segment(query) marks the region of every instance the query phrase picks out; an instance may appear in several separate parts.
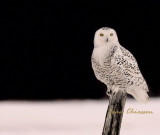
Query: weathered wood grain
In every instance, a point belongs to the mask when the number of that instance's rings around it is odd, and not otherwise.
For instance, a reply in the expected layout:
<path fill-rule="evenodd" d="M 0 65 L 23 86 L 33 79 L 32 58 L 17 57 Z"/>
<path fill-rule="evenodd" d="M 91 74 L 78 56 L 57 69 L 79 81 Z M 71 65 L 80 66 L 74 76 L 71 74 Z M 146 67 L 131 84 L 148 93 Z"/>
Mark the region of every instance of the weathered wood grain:
<path fill-rule="evenodd" d="M 109 103 L 105 119 L 102 135 L 119 135 L 120 133 L 121 124 L 122 120 L 123 114 L 124 109 L 127 95 L 126 92 L 121 91 L 120 90 L 117 94 L 111 97 L 110 96 Z"/>

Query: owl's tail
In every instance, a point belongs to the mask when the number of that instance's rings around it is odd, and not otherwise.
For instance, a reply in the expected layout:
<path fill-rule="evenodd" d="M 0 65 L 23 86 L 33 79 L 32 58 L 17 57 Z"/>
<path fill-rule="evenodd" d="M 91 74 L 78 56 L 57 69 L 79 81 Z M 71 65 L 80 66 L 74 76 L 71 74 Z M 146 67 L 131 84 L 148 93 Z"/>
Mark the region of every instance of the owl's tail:
<path fill-rule="evenodd" d="M 127 91 L 127 93 L 132 95 L 136 100 L 142 103 L 147 103 L 149 101 L 149 97 L 147 93 L 148 92 L 142 89 L 133 89 L 129 91 Z"/>

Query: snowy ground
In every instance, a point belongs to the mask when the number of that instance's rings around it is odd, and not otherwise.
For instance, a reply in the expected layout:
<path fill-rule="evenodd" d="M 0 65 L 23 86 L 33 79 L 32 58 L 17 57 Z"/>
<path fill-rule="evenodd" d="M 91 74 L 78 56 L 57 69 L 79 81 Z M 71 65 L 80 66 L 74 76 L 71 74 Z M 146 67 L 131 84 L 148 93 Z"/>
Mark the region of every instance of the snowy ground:
<path fill-rule="evenodd" d="M 40 102 L 29 102 L 19 101 L 15 102 L 11 101 L 0 101 L 0 135 L 101 135 L 102 130 L 104 122 L 105 115 L 108 104 L 108 100 L 73 100 L 69 101 L 62 101 Z M 134 100 L 127 100 L 127 102 L 124 113 L 121 130 L 121 135 L 160 135 L 160 98 L 152 99 L 149 104 L 145 105 L 140 104 Z M 127 114 L 126 112 L 128 108 L 133 108 L 138 111 L 138 110 L 145 111 L 152 111 L 154 114 Z"/>

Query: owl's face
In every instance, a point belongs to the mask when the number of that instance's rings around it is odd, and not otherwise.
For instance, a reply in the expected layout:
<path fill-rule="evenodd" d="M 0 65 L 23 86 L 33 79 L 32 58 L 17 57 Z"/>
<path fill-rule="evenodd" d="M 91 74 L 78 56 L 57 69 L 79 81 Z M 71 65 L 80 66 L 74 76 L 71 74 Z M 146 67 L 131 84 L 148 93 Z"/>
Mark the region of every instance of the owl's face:
<path fill-rule="evenodd" d="M 97 47 L 110 45 L 118 42 L 118 38 L 116 33 L 115 30 L 112 29 L 107 27 L 102 27 L 104 28 L 100 28 L 100 29 L 96 31 L 94 39 L 94 46 Z"/>

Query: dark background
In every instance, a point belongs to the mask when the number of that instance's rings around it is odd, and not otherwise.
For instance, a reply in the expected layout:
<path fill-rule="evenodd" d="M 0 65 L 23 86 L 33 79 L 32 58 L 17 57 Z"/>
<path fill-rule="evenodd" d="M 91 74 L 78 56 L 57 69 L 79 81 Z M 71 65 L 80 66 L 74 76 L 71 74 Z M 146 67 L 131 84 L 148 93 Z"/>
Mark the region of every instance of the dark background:
<path fill-rule="evenodd" d="M 107 26 L 113 28 L 117 31 L 121 45 L 128 49 L 133 53 L 137 60 L 140 68 L 150 88 L 149 96 L 160 96 L 160 83 L 159 48 L 160 44 L 159 39 L 160 34 L 159 33 L 160 23 L 159 19 L 160 15 L 160 1 L 131 1 L 127 3 L 106 1 L 98 1 L 88 3 L 72 2 L 63 2 L 31 1 L 12 2 L 4 2 L 1 6 L 0 31 L 1 37 L 2 55 L 3 61 L 1 65 L 5 67 L 2 71 L 1 81 L 2 83 L 0 91 L 0 99 L 46 99 L 95 98 L 100 98 L 105 97 L 106 86 L 97 80 L 94 75 L 91 66 L 91 56 L 93 48 L 93 40 L 95 31 L 101 27 Z"/>

